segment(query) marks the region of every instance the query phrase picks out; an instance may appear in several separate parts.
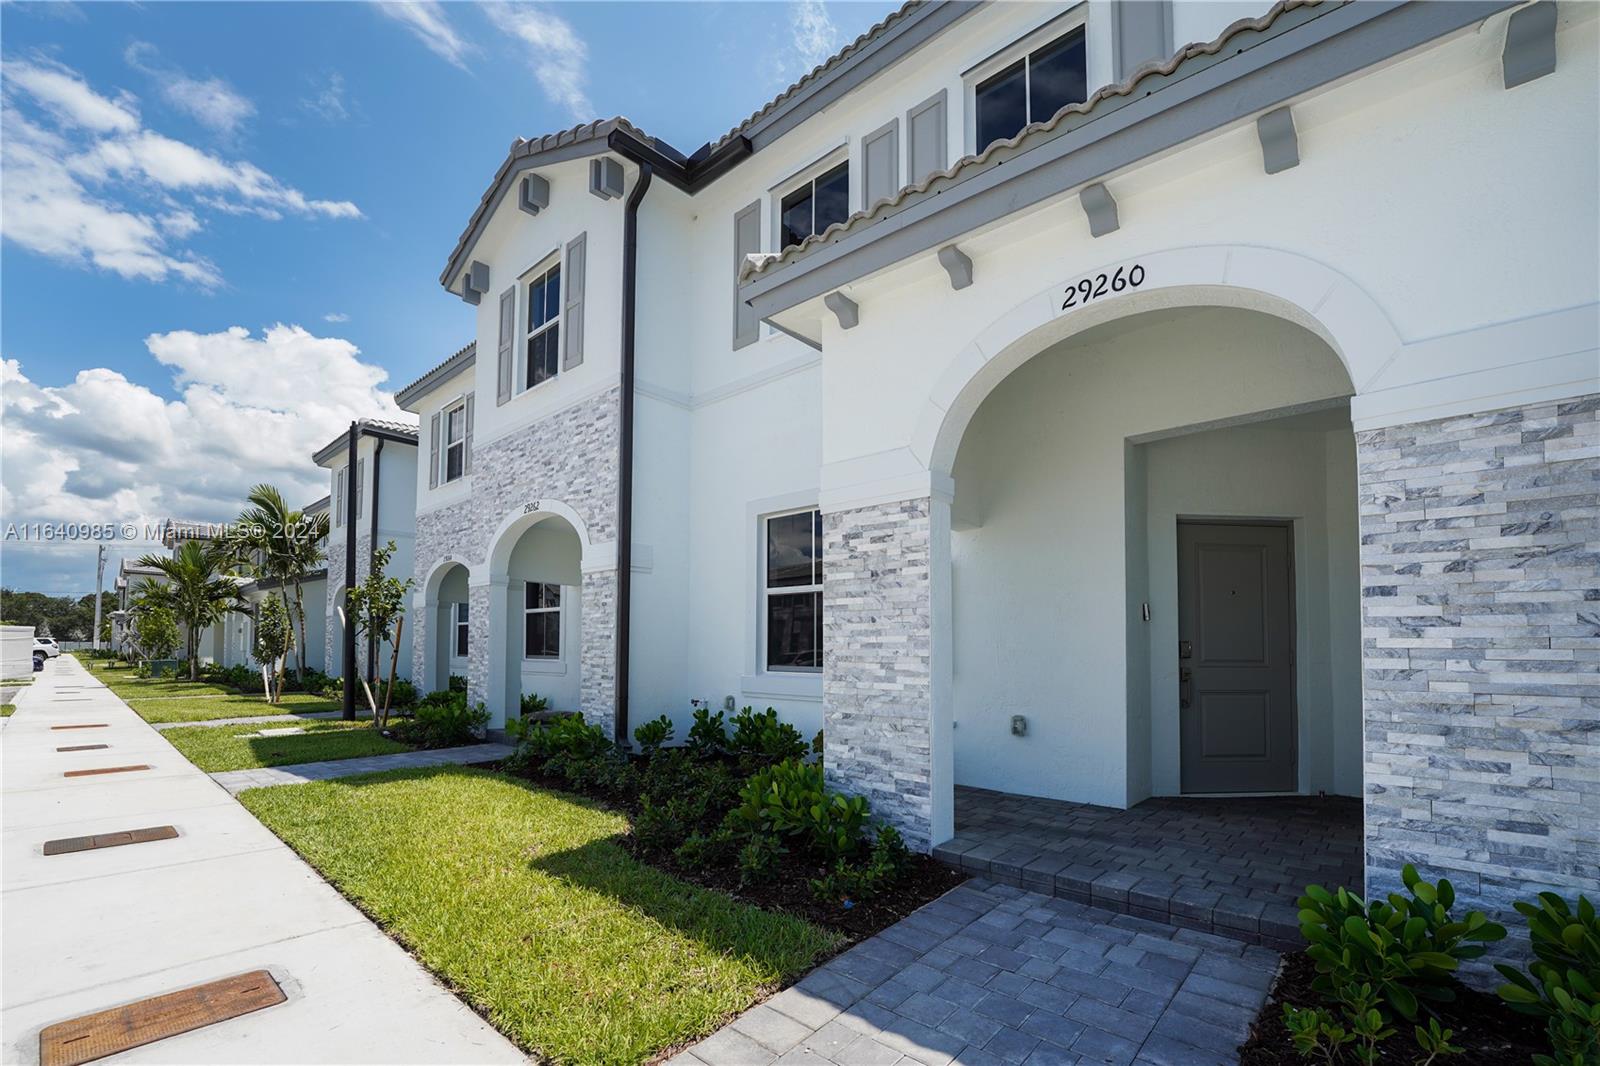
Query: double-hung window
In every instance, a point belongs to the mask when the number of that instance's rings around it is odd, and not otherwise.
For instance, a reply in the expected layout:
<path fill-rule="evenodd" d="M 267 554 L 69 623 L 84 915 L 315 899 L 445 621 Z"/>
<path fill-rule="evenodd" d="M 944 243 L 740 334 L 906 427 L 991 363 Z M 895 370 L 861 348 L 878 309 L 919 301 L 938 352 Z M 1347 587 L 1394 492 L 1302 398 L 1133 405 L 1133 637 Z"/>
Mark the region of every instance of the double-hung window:
<path fill-rule="evenodd" d="M 457 602 L 454 606 L 454 657 L 465 658 L 469 655 L 469 631 L 468 620 L 469 604 L 465 602 Z"/>
<path fill-rule="evenodd" d="M 995 141 L 1013 137 L 1030 123 L 1047 121 L 1066 105 L 1086 100 L 1086 54 L 1084 29 L 1079 27 L 1034 50 L 977 84 L 975 91 L 976 151 L 981 152 Z"/>
<path fill-rule="evenodd" d="M 448 408 L 445 414 L 445 441 L 442 480 L 448 482 L 462 477 L 465 472 L 466 440 L 466 408 L 464 400 Z"/>
<path fill-rule="evenodd" d="M 531 388 L 557 375 L 560 355 L 561 265 L 557 263 L 527 280 L 526 353 L 524 388 Z"/>
<path fill-rule="evenodd" d="M 766 669 L 784 671 L 814 671 L 822 668 L 822 527 L 820 510 L 807 510 L 772 516 L 765 519 L 763 534 L 765 552 L 763 594 Z"/>
<path fill-rule="evenodd" d="M 845 220 L 849 212 L 849 177 L 848 162 L 844 162 L 810 179 L 781 198 L 779 206 L 780 247 L 798 244 L 811 235 L 822 233 L 828 226 Z"/>
<path fill-rule="evenodd" d="M 525 659 L 556 659 L 560 657 L 561 601 L 561 588 L 559 584 L 528 582 L 525 587 Z"/>

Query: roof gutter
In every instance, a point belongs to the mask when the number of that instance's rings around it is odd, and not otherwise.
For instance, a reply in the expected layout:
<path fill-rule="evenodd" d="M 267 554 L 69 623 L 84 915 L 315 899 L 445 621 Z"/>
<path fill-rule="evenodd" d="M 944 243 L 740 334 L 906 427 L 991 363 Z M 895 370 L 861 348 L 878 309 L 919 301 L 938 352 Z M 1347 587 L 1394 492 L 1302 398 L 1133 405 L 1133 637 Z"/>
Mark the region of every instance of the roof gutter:
<path fill-rule="evenodd" d="M 361 428 L 359 422 L 352 422 L 347 433 L 347 469 L 344 512 L 346 533 L 345 574 L 342 611 L 343 620 L 342 717 L 349 722 L 355 720 L 355 684 L 354 667 L 356 656 L 355 628 L 350 617 L 350 596 L 356 580 L 355 531 L 354 513 L 356 497 L 355 475 L 357 460 L 357 449 Z"/>
<path fill-rule="evenodd" d="M 641 162 L 638 177 L 625 205 L 622 280 L 622 329 L 619 462 L 618 490 L 615 702 L 614 739 L 621 744 L 627 742 L 629 721 L 629 687 L 632 545 L 632 517 L 638 225 L 638 209 L 652 183 L 654 168 L 650 162 Z"/>

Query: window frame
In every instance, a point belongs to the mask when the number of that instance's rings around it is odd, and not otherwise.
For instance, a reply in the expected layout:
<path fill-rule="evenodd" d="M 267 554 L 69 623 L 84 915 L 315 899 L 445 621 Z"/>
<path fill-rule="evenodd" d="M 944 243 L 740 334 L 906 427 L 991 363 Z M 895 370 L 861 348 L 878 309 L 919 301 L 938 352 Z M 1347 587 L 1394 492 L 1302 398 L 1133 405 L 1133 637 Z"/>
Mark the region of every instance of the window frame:
<path fill-rule="evenodd" d="M 468 601 L 458 601 L 452 605 L 453 642 L 450 659 L 465 659 L 469 657 L 470 647 L 470 631 L 469 627 L 470 609 Z"/>
<path fill-rule="evenodd" d="M 524 588 L 522 662 L 534 664 L 549 664 L 562 662 L 567 643 L 564 637 L 564 613 L 567 597 L 566 587 L 557 582 L 525 581 Z M 555 614 L 556 620 L 555 633 L 556 653 L 552 655 L 529 655 L 527 651 L 529 617 L 534 614 L 545 615 Z M 557 604 L 553 607 L 548 606 L 528 607 L 530 589 L 553 587 L 558 590 Z"/>
<path fill-rule="evenodd" d="M 1085 92 L 1090 93 L 1090 63 L 1088 25 L 1088 3 L 1080 3 L 1043 23 L 963 72 L 964 126 L 965 154 L 972 155 L 981 152 L 986 146 L 977 145 L 977 121 L 976 90 L 979 85 L 1022 60 L 1027 71 L 1029 57 L 1035 52 L 1075 32 L 1083 32 L 1085 44 Z M 1025 127 L 1032 120 L 1028 73 L 1024 74 Z"/>
<path fill-rule="evenodd" d="M 558 246 L 517 278 L 518 328 L 513 397 L 529 392 L 558 378 L 562 371 L 561 335 L 565 308 L 565 288 L 568 282 L 566 266 L 562 248 Z M 547 377 L 533 384 L 528 383 L 529 375 L 528 350 L 530 342 L 538 335 L 552 331 L 556 333 L 556 351 L 553 370 Z M 560 270 L 560 289 L 555 314 L 535 328 L 532 324 L 534 316 L 529 291 L 534 284 L 547 279 L 548 274 Z"/>
<path fill-rule="evenodd" d="M 467 476 L 466 469 L 466 397 L 464 393 L 446 403 L 441 409 L 441 429 L 439 487 L 461 480 Z M 452 447 L 460 447 L 461 470 L 453 476 L 449 475 L 450 465 L 449 455 Z M 450 439 L 450 417 L 458 412 L 460 416 L 461 437 L 453 443 Z"/>
<path fill-rule="evenodd" d="M 821 521 L 821 511 L 818 505 L 810 504 L 762 514 L 759 518 L 757 536 L 758 593 L 757 612 L 757 661 L 761 673 L 792 676 L 821 676 L 823 669 L 822 659 L 824 648 L 822 625 L 824 594 Z M 817 666 L 774 665 L 770 658 L 770 605 L 772 597 L 784 595 L 813 595 L 817 598 L 815 650 L 818 660 Z M 815 541 L 812 584 L 773 587 L 769 584 L 770 525 L 773 520 L 791 517 L 798 514 L 814 514 Z"/>
<path fill-rule="evenodd" d="M 813 228 L 815 224 L 815 182 L 821 177 L 829 174 L 842 165 L 848 168 L 846 182 L 847 190 L 846 217 L 848 217 L 858 199 L 856 184 L 859 179 L 858 168 L 851 166 L 851 144 L 846 140 L 808 164 L 768 188 L 768 210 L 770 218 L 769 238 L 771 251 L 780 251 L 785 247 L 783 235 L 782 202 L 787 197 L 809 184 L 813 191 Z"/>

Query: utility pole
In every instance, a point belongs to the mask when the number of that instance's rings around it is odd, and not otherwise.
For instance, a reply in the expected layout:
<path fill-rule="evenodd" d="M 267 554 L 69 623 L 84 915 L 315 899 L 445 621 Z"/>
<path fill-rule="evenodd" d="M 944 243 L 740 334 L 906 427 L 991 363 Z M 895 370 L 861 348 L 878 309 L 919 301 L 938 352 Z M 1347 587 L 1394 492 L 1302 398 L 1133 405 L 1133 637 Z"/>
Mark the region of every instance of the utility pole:
<path fill-rule="evenodd" d="M 100 543 L 97 547 L 97 573 L 92 640 L 93 649 L 97 651 L 101 649 L 101 636 L 103 585 L 103 579 L 106 557 L 106 546 Z"/>

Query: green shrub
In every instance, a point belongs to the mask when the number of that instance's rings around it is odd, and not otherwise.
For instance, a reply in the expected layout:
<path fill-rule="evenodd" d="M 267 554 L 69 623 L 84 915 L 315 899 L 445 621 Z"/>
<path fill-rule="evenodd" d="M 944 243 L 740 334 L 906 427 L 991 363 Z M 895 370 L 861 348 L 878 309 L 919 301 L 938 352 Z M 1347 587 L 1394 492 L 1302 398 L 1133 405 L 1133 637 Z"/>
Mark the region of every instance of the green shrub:
<path fill-rule="evenodd" d="M 522 717 L 546 713 L 549 708 L 549 699 L 535 693 L 531 693 L 520 696 L 520 713 Z"/>
<path fill-rule="evenodd" d="M 691 833 L 674 852 L 675 858 L 685 866 L 696 868 L 718 867 L 727 865 L 735 859 L 739 851 L 738 843 L 732 832 L 725 828 L 719 828 L 709 833 Z"/>
<path fill-rule="evenodd" d="M 1535 1056 L 1537 1066 L 1591 1066 L 1600 1061 L 1600 923 L 1593 902 L 1580 894 L 1575 907 L 1556 894 L 1547 892 L 1538 895 L 1537 904 L 1518 901 L 1513 906 L 1528 920 L 1530 944 L 1535 958 L 1526 973 L 1503 963 L 1495 967 L 1509 982 L 1499 988 L 1499 996 L 1516 1011 L 1545 1018 L 1552 1056 Z"/>
<path fill-rule="evenodd" d="M 733 718 L 734 731 L 730 743 L 731 750 L 747 765 L 758 766 L 802 758 L 808 752 L 808 746 L 798 730 L 787 723 L 780 722 L 776 711 L 770 707 L 762 714 L 755 714 L 749 706 Z"/>
<path fill-rule="evenodd" d="M 600 727 L 588 724 L 582 717 L 574 715 L 539 724 L 527 730 L 524 744 L 533 758 L 542 760 L 557 757 L 577 758 L 598 756 L 611 748 L 612 744 Z"/>
<path fill-rule="evenodd" d="M 795 844 L 830 863 L 855 855 L 859 851 L 869 810 L 868 800 L 860 796 L 847 796 L 826 791 L 822 767 L 792 758 L 752 774 L 740 792 L 739 804 L 728 813 L 726 825 L 737 835 L 748 838 L 771 837 Z"/>
<path fill-rule="evenodd" d="M 633 736 L 645 756 L 652 756 L 671 739 L 674 733 L 673 723 L 668 716 L 663 715 L 658 718 L 644 723 L 634 729 Z"/>
<path fill-rule="evenodd" d="M 451 674 L 447 680 L 447 691 L 466 693 L 468 686 L 468 680 L 465 676 Z"/>
<path fill-rule="evenodd" d="M 393 683 L 390 696 L 391 702 L 391 707 L 399 709 L 414 707 L 418 702 L 418 692 L 415 686 L 411 681 L 403 679 L 396 679 Z"/>
<path fill-rule="evenodd" d="M 788 850 L 772 836 L 756 836 L 750 838 L 739 848 L 737 861 L 741 884 L 745 886 L 767 882 L 773 879 L 778 867 L 779 859 Z"/>
<path fill-rule="evenodd" d="M 698 824 L 705 816 L 706 806 L 703 800 L 691 795 L 680 795 L 659 804 L 647 796 L 641 798 L 639 808 L 634 820 L 634 835 L 640 847 L 649 852 L 669 853 L 674 851 L 696 832 Z"/>
<path fill-rule="evenodd" d="M 906 875 L 910 862 L 910 853 L 898 831 L 893 826 L 883 825 L 878 830 L 868 858 L 862 862 L 853 862 L 842 858 L 837 861 L 832 871 L 823 877 L 809 881 L 813 897 L 823 902 L 854 903 L 870 900 L 895 886 Z"/>
<path fill-rule="evenodd" d="M 308 668 L 303 675 L 288 674 L 285 679 L 285 691 L 289 691 L 326 694 L 330 684 L 337 687 L 337 694 L 334 698 L 342 697 L 342 683 L 318 670 Z"/>
<path fill-rule="evenodd" d="M 240 664 L 225 666 L 213 663 L 202 666 L 199 670 L 199 676 L 202 681 L 232 688 L 239 691 L 259 695 L 263 690 L 263 682 L 259 670 Z"/>
<path fill-rule="evenodd" d="M 414 717 L 393 719 L 389 731 L 402 742 L 423 748 L 441 748 L 473 743 L 479 739 L 489 720 L 488 712 L 481 702 L 469 709 L 464 693 L 432 693 L 417 705 Z"/>
<path fill-rule="evenodd" d="M 714 712 L 707 706 L 697 706 L 693 712 L 693 722 L 687 736 L 687 747 L 699 756 L 708 757 L 719 755 L 728 751 L 729 743 L 722 710 Z"/>

